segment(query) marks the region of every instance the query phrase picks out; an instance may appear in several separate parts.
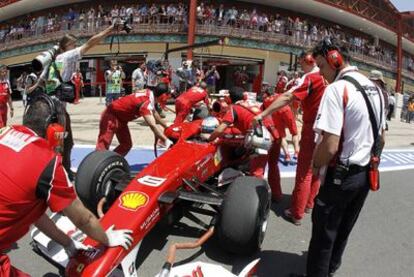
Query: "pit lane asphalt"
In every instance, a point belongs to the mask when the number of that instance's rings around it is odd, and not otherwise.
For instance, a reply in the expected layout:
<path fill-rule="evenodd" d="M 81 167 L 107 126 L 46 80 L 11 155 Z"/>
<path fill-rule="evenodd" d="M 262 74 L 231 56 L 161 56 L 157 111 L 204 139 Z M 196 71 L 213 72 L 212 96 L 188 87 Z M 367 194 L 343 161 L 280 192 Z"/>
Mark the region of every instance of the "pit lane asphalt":
<path fill-rule="evenodd" d="M 336 276 L 340 277 L 351 276 L 355 277 L 378 276 L 413 276 L 414 268 L 414 218 L 412 214 L 414 210 L 414 170 L 387 172 L 381 174 L 381 188 L 379 192 L 371 192 L 368 197 L 359 219 L 350 237 L 348 245 L 343 258 L 343 264 Z M 251 257 L 240 257 L 229 255 L 224 252 L 215 238 L 210 239 L 201 249 L 178 251 L 176 262 L 189 262 L 191 259 L 220 264 L 237 275 L 254 257 L 261 257 L 258 272 L 259 276 L 288 276 L 290 272 L 302 273 L 305 267 L 308 243 L 310 239 L 311 227 L 310 215 L 306 216 L 301 226 L 296 226 L 284 220 L 281 216 L 284 209 L 288 206 L 294 180 L 291 178 L 282 180 L 284 196 L 282 203 L 272 206 L 268 227 L 261 252 Z M 152 230 L 142 243 L 138 256 L 139 276 L 156 276 L 164 262 L 168 247 L 171 243 L 194 240 L 202 234 L 202 230 L 194 224 L 185 219 L 170 228 L 163 228 L 159 226 Z M 13 265 L 34 276 L 58 276 L 58 270 L 31 250 L 30 238 L 27 234 L 9 253 Z"/>

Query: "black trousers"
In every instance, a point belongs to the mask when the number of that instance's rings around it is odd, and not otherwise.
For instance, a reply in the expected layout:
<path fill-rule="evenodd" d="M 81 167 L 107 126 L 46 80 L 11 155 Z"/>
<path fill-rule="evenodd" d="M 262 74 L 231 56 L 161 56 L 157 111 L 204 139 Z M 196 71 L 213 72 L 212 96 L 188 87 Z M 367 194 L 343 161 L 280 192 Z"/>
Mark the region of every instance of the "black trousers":
<path fill-rule="evenodd" d="M 74 179 L 73 173 L 71 170 L 71 152 L 74 145 L 73 137 L 72 133 L 70 116 L 65 107 L 65 126 L 66 136 L 64 140 L 64 147 L 62 155 L 62 162 L 63 166 L 67 172 L 69 178 L 72 182 Z"/>
<path fill-rule="evenodd" d="M 334 272 L 338 269 L 341 263 L 342 256 L 346 246 L 348 238 L 363 206 L 369 191 L 368 174 L 368 170 L 364 170 L 358 173 L 348 175 L 343 181 L 341 185 L 335 185 L 332 179 L 333 169 L 329 169 L 324 184 L 321 188 L 315 200 L 315 205 L 312 214 L 312 235 L 308 251 L 307 266 L 307 277 L 326 277 L 329 273 Z"/>
<path fill-rule="evenodd" d="M 387 116 L 387 120 L 390 121 L 394 111 L 394 105 L 389 105 L 389 108 Z"/>

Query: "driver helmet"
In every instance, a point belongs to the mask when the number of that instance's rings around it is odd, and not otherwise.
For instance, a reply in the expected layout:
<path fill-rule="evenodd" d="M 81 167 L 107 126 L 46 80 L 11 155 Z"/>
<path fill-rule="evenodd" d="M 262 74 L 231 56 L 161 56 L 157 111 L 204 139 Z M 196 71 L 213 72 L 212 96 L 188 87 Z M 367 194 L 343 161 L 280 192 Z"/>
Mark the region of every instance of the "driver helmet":
<path fill-rule="evenodd" d="M 203 120 L 201 126 L 201 137 L 206 140 L 209 138 L 210 134 L 214 132 L 214 131 L 219 125 L 220 124 L 217 118 L 210 116 L 204 119 Z"/>

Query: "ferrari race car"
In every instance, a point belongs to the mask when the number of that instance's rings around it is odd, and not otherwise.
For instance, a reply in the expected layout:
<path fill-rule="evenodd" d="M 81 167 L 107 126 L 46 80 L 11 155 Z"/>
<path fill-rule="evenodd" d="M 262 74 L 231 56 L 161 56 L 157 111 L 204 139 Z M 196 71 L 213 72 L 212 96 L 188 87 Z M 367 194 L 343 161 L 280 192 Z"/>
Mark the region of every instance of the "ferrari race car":
<path fill-rule="evenodd" d="M 56 213 L 51 217 L 64 232 L 88 245 L 94 247 L 94 251 L 79 251 L 76 256 L 69 259 L 62 247 L 48 238 L 37 229 L 32 230 L 33 244 L 36 250 L 53 262 L 62 266 L 66 276 L 138 276 L 135 264 L 141 241 L 161 219 L 176 219 L 184 215 L 198 223 L 207 230 L 206 235 L 192 246 L 198 246 L 214 233 L 218 238 L 223 250 L 238 254 L 252 254 L 259 249 L 264 238 L 270 206 L 270 188 L 265 180 L 246 175 L 242 172 L 255 150 L 244 147 L 244 138 L 236 128 L 229 128 L 219 141 L 209 142 L 202 138 L 202 119 L 168 127 L 164 132 L 175 144 L 154 160 L 148 166 L 138 173 L 131 173 L 128 163 L 122 156 L 110 151 L 96 151 L 89 154 L 81 163 L 77 172 L 75 184 L 76 192 L 86 207 L 99 216 L 102 226 L 106 229 L 113 225 L 118 229 L 129 229 L 133 231 L 133 244 L 128 251 L 121 247 L 108 248 L 87 237 L 74 227 L 70 220 L 62 215 Z M 201 266 L 205 272 L 200 275 L 189 273 L 184 274 L 185 267 L 172 268 L 176 249 L 191 247 L 179 244 L 174 246 L 159 276 L 234 276 L 229 271 L 227 275 L 217 273 L 226 271 L 221 267 L 208 264 Z M 211 217 L 211 221 L 205 224 L 195 214 Z M 255 266 L 250 266 L 245 276 L 252 276 L 248 272 Z M 198 270 L 200 264 L 193 264 L 194 270 Z M 208 267 L 214 273 L 206 274 Z"/>

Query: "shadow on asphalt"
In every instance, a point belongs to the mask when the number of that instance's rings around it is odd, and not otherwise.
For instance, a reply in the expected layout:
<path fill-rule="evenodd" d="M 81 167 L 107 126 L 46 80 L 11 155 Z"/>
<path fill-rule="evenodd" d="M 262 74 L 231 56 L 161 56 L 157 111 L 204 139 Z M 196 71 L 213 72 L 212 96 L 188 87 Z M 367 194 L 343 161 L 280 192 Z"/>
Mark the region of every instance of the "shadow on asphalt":
<path fill-rule="evenodd" d="M 283 213 L 285 209 L 287 209 L 290 205 L 291 194 L 283 194 L 282 199 L 281 201 L 277 203 L 275 202 L 272 203 L 271 207 L 271 211 L 278 217 L 283 217 Z"/>
<path fill-rule="evenodd" d="M 11 247 L 5 250 L 3 250 L 3 253 L 7 254 L 8 253 L 13 250 L 19 249 L 19 247 L 17 243 L 16 242 L 14 243 L 10 246 Z"/>

